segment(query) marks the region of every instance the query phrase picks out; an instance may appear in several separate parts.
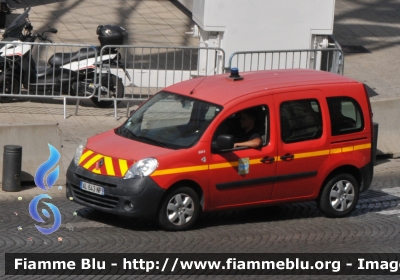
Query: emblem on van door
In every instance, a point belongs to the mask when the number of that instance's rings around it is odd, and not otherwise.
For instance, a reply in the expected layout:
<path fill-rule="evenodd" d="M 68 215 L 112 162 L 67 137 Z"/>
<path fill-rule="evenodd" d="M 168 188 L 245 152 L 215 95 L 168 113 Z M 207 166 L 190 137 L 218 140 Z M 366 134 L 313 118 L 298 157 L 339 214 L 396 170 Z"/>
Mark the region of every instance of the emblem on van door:
<path fill-rule="evenodd" d="M 249 158 L 240 158 L 238 161 L 238 174 L 242 175 L 250 173 L 249 172 L 250 162 Z"/>
<path fill-rule="evenodd" d="M 104 164 L 104 158 L 100 159 L 97 163 L 96 161 L 96 165 L 95 169 L 100 169 Z"/>

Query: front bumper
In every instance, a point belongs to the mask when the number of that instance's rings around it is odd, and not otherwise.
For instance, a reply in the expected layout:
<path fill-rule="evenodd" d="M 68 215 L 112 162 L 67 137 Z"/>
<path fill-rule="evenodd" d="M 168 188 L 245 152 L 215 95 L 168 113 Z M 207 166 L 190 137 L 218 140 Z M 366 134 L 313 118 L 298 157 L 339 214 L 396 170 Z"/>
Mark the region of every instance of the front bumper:
<path fill-rule="evenodd" d="M 74 202 L 101 211 L 114 214 L 133 217 L 148 218 L 154 218 L 157 213 L 158 207 L 165 190 L 158 186 L 150 177 L 146 177 L 137 179 L 125 179 L 117 177 L 100 175 L 95 174 L 81 167 L 76 166 L 72 161 L 68 168 L 66 176 L 67 180 L 66 189 L 66 195 L 69 200 L 72 196 Z M 87 182 L 104 188 L 104 195 L 96 194 L 80 189 L 80 181 Z M 133 208 L 128 206 L 133 203 Z"/>

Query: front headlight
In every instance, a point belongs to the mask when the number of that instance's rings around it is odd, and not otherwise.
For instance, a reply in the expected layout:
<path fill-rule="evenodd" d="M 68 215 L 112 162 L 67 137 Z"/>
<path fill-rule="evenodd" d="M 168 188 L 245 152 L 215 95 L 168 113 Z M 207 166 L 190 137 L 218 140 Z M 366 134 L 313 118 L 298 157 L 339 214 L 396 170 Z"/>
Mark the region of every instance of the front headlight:
<path fill-rule="evenodd" d="M 77 167 L 79 164 L 80 158 L 87 143 L 87 139 L 86 141 L 82 142 L 78 147 L 75 154 L 74 158 L 74 162 Z"/>
<path fill-rule="evenodd" d="M 124 179 L 139 178 L 145 177 L 148 176 L 153 173 L 158 166 L 158 161 L 154 158 L 147 158 L 145 159 L 139 160 L 139 161 L 132 165 L 126 173 Z"/>

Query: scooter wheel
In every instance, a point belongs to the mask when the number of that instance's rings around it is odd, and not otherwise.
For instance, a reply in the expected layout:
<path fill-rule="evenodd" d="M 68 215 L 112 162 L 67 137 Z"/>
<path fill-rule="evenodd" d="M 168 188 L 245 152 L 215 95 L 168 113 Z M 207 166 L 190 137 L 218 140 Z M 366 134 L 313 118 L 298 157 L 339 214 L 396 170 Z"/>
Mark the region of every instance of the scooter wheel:
<path fill-rule="evenodd" d="M 5 94 L 10 94 L 15 95 L 19 94 L 20 89 L 20 85 L 18 79 L 12 78 L 11 76 L 7 75 L 1 75 L 0 78 L 0 93 Z M 10 97 L 2 95 L 1 97 L 0 95 L 0 102 L 3 103 L 10 102 L 15 98 L 12 96 Z"/>
<path fill-rule="evenodd" d="M 121 78 L 116 77 L 115 75 L 111 75 L 109 79 L 106 75 L 106 78 L 105 76 L 102 82 L 102 86 L 107 87 L 109 91 L 112 94 L 109 94 L 115 96 L 118 98 L 123 98 L 124 94 L 124 85 Z M 115 101 L 111 100 L 98 101 L 98 96 L 93 96 L 91 99 L 94 104 L 98 107 L 103 108 L 109 108 L 113 107 Z M 117 104 L 121 103 L 117 100 Z M 109 81 L 111 82 L 109 85 Z"/>

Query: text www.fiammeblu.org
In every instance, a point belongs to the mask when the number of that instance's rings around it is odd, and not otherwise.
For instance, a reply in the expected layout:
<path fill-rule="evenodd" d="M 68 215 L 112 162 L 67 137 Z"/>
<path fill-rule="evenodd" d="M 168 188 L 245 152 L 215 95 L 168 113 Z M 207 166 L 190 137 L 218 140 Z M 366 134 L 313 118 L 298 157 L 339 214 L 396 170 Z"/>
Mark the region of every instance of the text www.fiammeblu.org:
<path fill-rule="evenodd" d="M 341 261 L 335 260 L 337 261 L 314 261 L 302 260 L 298 258 L 291 259 L 287 257 L 285 260 L 275 261 L 270 260 L 268 261 L 245 261 L 234 258 L 229 258 L 225 261 L 187 261 L 176 258 L 172 259 L 166 258 L 164 262 L 154 261 L 146 261 L 142 259 L 138 259 L 128 260 L 124 258 L 123 261 L 123 269 L 128 270 L 139 270 L 147 272 L 153 271 L 154 269 L 163 272 L 169 271 L 174 272 L 181 270 L 234 270 L 238 271 L 245 270 L 271 270 L 280 271 L 301 270 L 305 271 L 310 270 L 325 270 L 336 273 L 341 271 Z M 400 261 L 371 261 L 359 258 L 356 264 L 354 264 L 358 270 L 386 270 L 392 272 L 397 272 L 400 267 Z M 349 262 L 345 262 L 343 267 L 352 267 L 353 263 Z M 172 262 L 172 268 L 166 265 L 170 265 Z"/>

